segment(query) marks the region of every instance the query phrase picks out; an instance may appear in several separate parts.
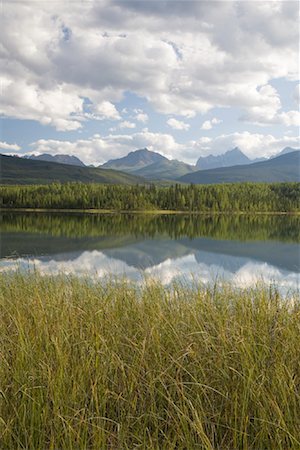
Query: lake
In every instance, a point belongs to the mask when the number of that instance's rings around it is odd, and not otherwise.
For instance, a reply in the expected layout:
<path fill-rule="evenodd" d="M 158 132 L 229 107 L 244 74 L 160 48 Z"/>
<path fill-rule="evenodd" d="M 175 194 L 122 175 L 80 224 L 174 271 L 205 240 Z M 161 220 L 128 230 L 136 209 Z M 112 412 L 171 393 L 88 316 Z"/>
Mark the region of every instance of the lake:
<path fill-rule="evenodd" d="M 261 280 L 278 285 L 282 290 L 299 290 L 300 256 L 300 216 L 253 215 L 249 216 L 239 215 L 191 215 L 116 214 L 38 213 L 5 212 L 0 215 L 1 225 L 1 237 L 0 270 L 4 271 L 18 269 L 22 270 L 35 269 L 44 274 L 54 274 L 62 272 L 69 274 L 94 276 L 100 278 L 109 274 L 125 276 L 136 281 L 149 277 L 158 278 L 165 286 L 174 280 L 200 280 L 205 283 L 220 279 L 231 281 L 240 286 L 250 286 Z"/>

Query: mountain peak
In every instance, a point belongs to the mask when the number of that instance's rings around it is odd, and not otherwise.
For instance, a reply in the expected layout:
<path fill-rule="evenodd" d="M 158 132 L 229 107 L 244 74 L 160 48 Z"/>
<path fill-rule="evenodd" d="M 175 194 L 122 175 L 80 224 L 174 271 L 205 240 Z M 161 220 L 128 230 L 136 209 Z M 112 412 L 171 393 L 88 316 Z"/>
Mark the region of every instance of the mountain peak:
<path fill-rule="evenodd" d="M 154 153 L 156 152 L 152 152 L 145 147 L 146 148 L 134 150 L 130 152 L 129 152 L 127 156 L 131 154 L 145 154 Z"/>
<path fill-rule="evenodd" d="M 279 182 L 300 182 L 299 164 L 300 156 L 299 152 L 293 151 L 264 161 L 248 164 L 240 165 L 236 164 L 235 166 L 218 168 L 215 170 L 200 170 L 183 176 L 178 179 L 179 182 L 206 184 L 245 182 L 266 182 L 270 183 Z"/>
<path fill-rule="evenodd" d="M 245 156 L 245 154 L 241 151 L 239 147 L 234 147 L 233 149 L 229 150 L 224 154 L 227 155 L 241 155 L 241 154 Z"/>
<path fill-rule="evenodd" d="M 168 159 L 156 152 L 151 151 L 146 148 L 138 149 L 139 150 L 132 151 L 125 156 L 124 157 L 108 161 L 100 167 L 120 170 L 129 171 L 129 172 L 135 170 L 142 168 L 154 163 L 161 161 L 162 162 Z"/>
<path fill-rule="evenodd" d="M 249 158 L 238 148 L 240 147 L 236 147 L 223 154 L 214 156 L 215 155 L 210 155 L 206 157 L 200 157 L 195 166 L 201 170 L 212 169 L 220 167 L 225 167 L 237 165 L 241 165 L 246 164 L 251 162 Z"/>
<path fill-rule="evenodd" d="M 276 155 L 275 156 L 275 157 L 281 155 L 287 154 L 295 151 L 299 151 L 300 149 L 296 148 L 289 147 L 285 147 L 283 150 Z"/>

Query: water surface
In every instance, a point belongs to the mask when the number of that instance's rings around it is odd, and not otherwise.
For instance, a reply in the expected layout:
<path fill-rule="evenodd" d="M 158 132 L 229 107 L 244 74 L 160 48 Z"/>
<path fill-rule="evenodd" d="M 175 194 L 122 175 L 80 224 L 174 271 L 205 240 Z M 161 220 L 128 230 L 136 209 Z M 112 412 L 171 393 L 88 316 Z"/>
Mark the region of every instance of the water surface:
<path fill-rule="evenodd" d="M 145 277 L 156 277 L 166 285 L 175 279 L 197 279 L 207 282 L 220 278 L 232 281 L 238 285 L 248 286 L 262 279 L 269 283 L 274 283 L 285 289 L 298 289 L 300 268 L 300 217 L 267 215 L 253 216 L 229 216 L 219 215 L 211 216 L 119 214 L 105 214 L 13 213 L 7 212 L 0 215 L 1 233 L 0 267 L 2 271 L 18 268 L 23 269 L 34 268 L 45 274 L 62 272 L 70 274 L 95 276 L 100 278 L 108 274 L 125 275 L 134 280 L 140 280 Z"/>

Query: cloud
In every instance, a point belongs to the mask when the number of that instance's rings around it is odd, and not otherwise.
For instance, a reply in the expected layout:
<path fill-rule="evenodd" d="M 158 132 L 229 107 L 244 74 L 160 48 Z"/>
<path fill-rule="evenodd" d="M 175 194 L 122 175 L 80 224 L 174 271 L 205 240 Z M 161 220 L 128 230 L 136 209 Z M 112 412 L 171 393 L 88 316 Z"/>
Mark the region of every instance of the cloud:
<path fill-rule="evenodd" d="M 143 112 L 139 112 L 135 117 L 136 120 L 140 122 L 145 123 L 147 122 L 149 118 L 147 114 Z"/>
<path fill-rule="evenodd" d="M 107 119 L 114 120 L 118 120 L 122 119 L 118 111 L 115 106 L 111 102 L 107 101 L 100 101 L 100 103 L 92 104 L 90 107 L 91 111 L 94 116 L 93 118 L 97 118 L 99 120 Z"/>
<path fill-rule="evenodd" d="M 210 130 L 212 128 L 212 124 L 210 120 L 207 120 L 202 124 L 201 129 L 204 130 Z"/>
<path fill-rule="evenodd" d="M 12 80 L 1 76 L 0 80 L 2 91 L 0 109 L 0 114 L 11 117 L 21 119 L 31 119 L 39 121 L 41 124 L 54 126 L 58 131 L 66 131 L 75 130 L 82 127 L 80 120 L 76 117 L 71 114 L 81 115 L 83 111 L 83 99 L 79 97 L 76 93 L 71 92 L 67 86 L 57 86 L 52 89 L 42 89 L 36 84 L 28 84 L 24 79 L 18 79 Z"/>
<path fill-rule="evenodd" d="M 213 128 L 213 125 L 216 125 L 222 123 L 222 120 L 215 118 L 211 119 L 213 120 L 207 120 L 202 124 L 201 129 L 204 130 L 209 130 Z"/>
<path fill-rule="evenodd" d="M 247 107 L 244 115 L 240 118 L 245 121 L 250 122 L 259 126 L 282 124 L 288 127 L 293 126 L 300 126 L 300 112 L 292 110 L 287 112 L 281 112 L 281 102 L 278 93 L 274 87 L 270 85 L 264 85 L 258 89 L 256 95 L 261 98 L 255 102 L 254 93 L 249 93 L 249 98 L 253 96 L 252 104 Z"/>
<path fill-rule="evenodd" d="M 171 118 L 167 120 L 167 124 L 172 128 L 176 130 L 183 130 L 187 131 L 190 127 L 190 125 L 182 121 L 180 121 L 174 118 Z"/>
<path fill-rule="evenodd" d="M 289 112 L 285 112 L 278 114 L 278 117 L 281 122 L 282 123 L 287 126 L 295 126 L 299 128 L 300 126 L 300 112 L 298 111 L 287 111 Z"/>
<path fill-rule="evenodd" d="M 119 114 L 115 107 L 127 91 L 145 99 L 160 113 L 191 117 L 218 107 L 233 107 L 242 109 L 245 120 L 266 123 L 295 124 L 295 113 L 283 113 L 278 93 L 269 85 L 272 79 L 298 80 L 298 2 L 189 2 L 151 1 L 147 2 L 95 0 L 87 2 L 72 2 L 72 8 L 65 2 L 37 2 L 33 0 L 3 0 L 1 39 L 2 97 L 0 114 L 20 119 L 32 119 L 62 131 L 81 129 L 86 120 L 98 119 L 120 120 Z"/>
<path fill-rule="evenodd" d="M 32 152 L 55 154 L 72 154 L 78 156 L 85 164 L 101 164 L 110 159 L 118 158 L 125 155 L 131 151 L 141 148 L 147 147 L 149 150 L 156 151 L 170 158 L 182 153 L 184 153 L 185 146 L 176 142 L 172 136 L 168 134 L 158 133 L 153 133 L 146 130 L 130 134 L 110 134 L 106 136 L 101 136 L 97 134 L 87 139 L 79 139 L 73 142 L 65 140 L 49 139 L 41 139 L 31 144 Z"/>
<path fill-rule="evenodd" d="M 0 149 L 12 151 L 17 151 L 21 150 L 21 147 L 19 145 L 15 144 L 10 144 L 6 142 L 0 141 Z"/>
<path fill-rule="evenodd" d="M 254 124 L 261 127 L 272 125 L 283 125 L 287 127 L 300 127 L 300 112 L 295 110 L 284 112 L 278 112 L 275 110 L 269 110 L 269 114 L 266 113 L 265 108 L 253 107 L 255 108 L 250 109 L 247 114 L 242 116 L 240 120 Z"/>
<path fill-rule="evenodd" d="M 299 109 L 300 99 L 300 84 L 296 85 L 295 87 L 293 96 L 295 103 Z"/>
<path fill-rule="evenodd" d="M 121 129 L 126 128 L 132 129 L 136 127 L 136 124 L 132 122 L 128 121 L 125 121 L 121 122 L 119 126 Z"/>
<path fill-rule="evenodd" d="M 265 157 L 269 157 L 277 153 L 287 146 L 298 148 L 300 145 L 300 140 L 299 136 L 292 136 L 276 137 L 270 134 L 264 134 L 244 132 L 238 132 L 230 134 L 223 134 L 214 138 L 201 138 L 196 142 L 194 144 L 194 154 L 198 152 L 199 156 L 205 156 L 209 154 L 215 154 L 213 155 L 221 154 L 235 147 L 239 147 L 249 158 Z"/>

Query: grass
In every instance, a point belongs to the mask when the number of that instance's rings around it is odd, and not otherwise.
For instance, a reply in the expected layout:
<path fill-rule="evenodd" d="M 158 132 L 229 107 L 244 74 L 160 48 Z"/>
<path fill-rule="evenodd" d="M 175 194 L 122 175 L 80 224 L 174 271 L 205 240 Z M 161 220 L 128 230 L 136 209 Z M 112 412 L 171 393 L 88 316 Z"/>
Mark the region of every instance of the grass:
<path fill-rule="evenodd" d="M 0 368 L 1 400 L 0 441 L 4 449 L 62 449 L 66 450 L 81 449 L 187 449 L 228 449 L 283 450 L 300 448 L 300 353 L 299 348 L 300 326 L 300 307 L 298 299 L 282 299 L 275 288 L 263 286 L 240 291 L 229 285 L 204 287 L 174 284 L 168 290 L 156 282 L 146 281 L 141 288 L 124 280 L 93 284 L 88 280 L 14 273 L 0 275 L 0 302 L 1 364 Z"/>

